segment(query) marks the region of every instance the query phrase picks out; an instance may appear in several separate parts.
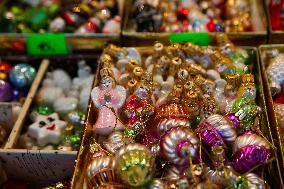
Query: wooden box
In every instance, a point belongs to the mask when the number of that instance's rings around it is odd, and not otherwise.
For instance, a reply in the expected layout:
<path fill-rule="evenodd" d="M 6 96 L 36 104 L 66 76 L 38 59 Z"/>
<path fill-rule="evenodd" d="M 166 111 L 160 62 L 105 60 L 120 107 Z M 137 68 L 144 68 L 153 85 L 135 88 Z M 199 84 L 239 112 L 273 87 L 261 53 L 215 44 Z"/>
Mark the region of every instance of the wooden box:
<path fill-rule="evenodd" d="M 282 173 L 282 177 L 284 180 L 284 135 L 280 133 L 280 129 L 275 115 L 273 103 L 273 99 L 271 95 L 270 86 L 269 88 L 268 78 L 266 73 L 266 69 L 269 64 L 269 59 L 266 55 L 266 52 L 273 49 L 277 49 L 282 53 L 284 53 L 284 45 L 263 45 L 259 47 L 259 51 L 261 63 L 261 67 L 263 79 L 264 88 L 266 100 L 266 106 L 273 136 L 274 142 L 278 145 L 277 152 L 279 160 L 280 169 Z"/>
<path fill-rule="evenodd" d="M 17 121 L 14 126 L 12 131 L 4 148 L 0 150 L 0 158 L 4 173 L 4 178 L 3 176 L 2 181 L 8 178 L 24 180 L 30 183 L 43 184 L 51 184 L 51 183 L 70 178 L 72 176 L 77 152 L 78 151 L 43 150 L 30 150 L 18 148 L 18 140 L 28 116 L 32 104 L 34 103 L 35 97 L 39 89 L 46 72 L 59 67 L 65 69 L 67 72 L 71 70 L 73 75 L 77 68 L 77 65 L 72 65 L 74 61 L 83 59 L 87 61 L 87 64 L 92 67 L 92 71 L 96 71 L 96 66 L 97 54 L 91 55 L 75 55 L 51 57 L 42 61 L 39 71 L 28 96 L 22 111 Z M 0 180 L 1 182 L 1 175 Z"/>
<path fill-rule="evenodd" d="M 91 103 L 88 112 L 86 120 L 86 125 L 82 139 L 80 149 L 78 153 L 76 166 L 72 180 L 71 187 L 74 188 L 87 188 L 86 173 L 88 162 L 90 159 L 90 155 L 89 146 L 93 143 L 94 139 L 94 134 L 92 128 L 96 121 L 97 117 L 97 111 L 93 103 Z M 263 112 L 261 120 L 261 130 L 266 138 L 274 145 L 279 149 L 279 143 L 278 138 L 274 138 L 277 133 L 273 133 L 273 131 L 268 120 L 268 113 L 266 110 L 266 100 L 264 96 L 263 82 L 261 76 L 261 67 L 258 54 L 257 48 L 249 47 L 244 47 L 248 52 L 250 54 L 253 65 L 252 73 L 255 75 L 255 82 L 258 87 L 257 98 L 258 105 L 262 108 Z M 265 179 L 272 188 L 283 188 L 283 181 L 281 177 L 281 165 L 278 154 L 275 152 L 271 155 L 276 158 L 267 166 L 264 173 Z M 139 51 L 144 58 L 152 52 L 152 47 L 137 47 Z M 94 85 L 97 86 L 99 82 L 100 78 L 99 74 L 100 65 L 98 65 L 97 76 Z"/>

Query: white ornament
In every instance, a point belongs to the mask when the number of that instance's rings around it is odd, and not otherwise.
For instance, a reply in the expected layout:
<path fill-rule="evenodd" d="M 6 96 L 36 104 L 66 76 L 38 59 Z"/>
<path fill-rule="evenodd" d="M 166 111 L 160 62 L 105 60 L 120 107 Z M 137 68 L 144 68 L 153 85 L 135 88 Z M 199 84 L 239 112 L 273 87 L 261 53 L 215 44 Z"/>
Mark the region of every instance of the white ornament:
<path fill-rule="evenodd" d="M 57 99 L 56 99 L 53 104 L 53 106 L 54 110 L 60 114 L 64 114 L 63 115 L 68 113 L 72 111 L 77 109 L 78 105 L 78 100 L 77 98 L 69 97 L 62 97 Z"/>
<path fill-rule="evenodd" d="M 39 115 L 36 120 L 36 122 L 30 125 L 27 132 L 29 136 L 33 137 L 36 141 L 38 145 L 42 147 L 48 144 L 57 144 L 61 141 L 62 133 L 63 129 L 67 126 L 67 123 L 63 121 L 59 120 L 58 113 L 54 113 L 48 116 Z"/>

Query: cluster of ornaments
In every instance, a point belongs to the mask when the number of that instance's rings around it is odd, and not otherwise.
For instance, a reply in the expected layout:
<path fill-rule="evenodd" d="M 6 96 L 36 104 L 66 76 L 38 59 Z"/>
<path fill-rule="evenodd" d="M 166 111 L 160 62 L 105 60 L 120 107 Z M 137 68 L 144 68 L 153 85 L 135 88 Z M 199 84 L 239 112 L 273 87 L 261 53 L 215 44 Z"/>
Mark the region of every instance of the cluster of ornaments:
<path fill-rule="evenodd" d="M 53 32 L 76 33 L 82 34 L 83 33 L 119 33 L 121 29 L 121 18 L 119 15 L 117 1 L 115 0 L 99 0 L 80 2 L 82 1 L 77 1 L 71 2 L 66 5 L 63 0 L 61 3 L 57 0 L 23 0 L 17 4 L 12 4 L 9 9 L 8 9 L 2 13 L 0 21 L 1 26 L 0 32 L 9 32 L 30 33 L 34 32 L 36 33 Z"/>
<path fill-rule="evenodd" d="M 266 73 L 270 89 L 271 94 L 274 102 L 274 109 L 280 131 L 281 136 L 279 136 L 283 139 L 281 140 L 283 144 L 284 140 L 284 90 L 283 86 L 284 82 L 284 53 L 279 51 L 281 50 L 279 49 L 274 49 L 267 51 L 265 55 L 266 55 L 267 61 Z"/>
<path fill-rule="evenodd" d="M 194 32 L 194 31 L 198 32 L 202 31 L 207 32 L 239 32 L 252 31 L 253 29 L 251 18 L 251 6 L 249 0 L 213 0 L 215 1 L 203 0 L 198 1 L 194 0 L 171 1 L 167 0 L 158 1 L 156 0 L 152 1 L 148 0 L 136 0 L 133 4 L 133 17 L 134 15 L 133 23 L 136 23 L 136 31 L 141 32 Z"/>
<path fill-rule="evenodd" d="M 26 63 L 21 63 L 13 65 L 9 63 L 4 61 L 0 61 L 0 102 L 8 102 L 19 101 L 19 100 L 27 95 L 30 87 L 35 77 L 37 72 L 35 68 L 32 66 Z"/>
<path fill-rule="evenodd" d="M 27 95 L 35 77 L 36 77 L 37 72 L 35 68 L 27 63 L 11 64 L 2 60 L 0 62 L 0 106 L 3 102 L 4 107 L 6 103 L 11 103 L 12 110 L 12 114 L 8 121 L 13 122 L 16 120 L 21 108 L 22 103 L 24 103 L 25 98 Z M 11 130 L 10 126 L 6 125 L 0 125 L 0 147 L 5 142 L 9 131 Z M 1 112 L 2 120 L 9 115 Z"/>
<path fill-rule="evenodd" d="M 242 49 L 235 47 L 224 34 L 220 34 L 218 38 L 219 48 L 208 47 L 204 48 L 189 43 L 166 46 L 157 42 L 146 58 L 135 48 L 121 48 L 110 44 L 105 50 L 99 61 L 100 65 L 100 78 L 98 86 L 93 89 L 91 93 L 92 102 L 98 111 L 97 120 L 93 126 L 95 142 L 89 148 L 91 155 L 88 164 L 86 182 L 89 187 L 106 188 L 149 188 L 153 189 L 188 188 L 269 188 L 259 172 L 271 156 L 272 147 L 259 131 L 261 110 L 255 99 L 257 93 L 253 75 L 249 73 L 248 60 L 248 54 Z"/>
<path fill-rule="evenodd" d="M 28 124 L 25 133 L 21 135 L 19 144 L 24 148 L 29 149 L 55 149 L 67 151 L 78 150 L 79 146 L 80 138 L 82 132 L 84 121 L 94 77 L 90 67 L 86 64 L 85 60 L 78 61 L 78 67 L 77 76 L 73 78 L 65 71 L 61 69 L 55 69 L 51 72 L 47 72 L 35 99 L 36 102 L 30 114 L 30 118 L 31 124 Z"/>

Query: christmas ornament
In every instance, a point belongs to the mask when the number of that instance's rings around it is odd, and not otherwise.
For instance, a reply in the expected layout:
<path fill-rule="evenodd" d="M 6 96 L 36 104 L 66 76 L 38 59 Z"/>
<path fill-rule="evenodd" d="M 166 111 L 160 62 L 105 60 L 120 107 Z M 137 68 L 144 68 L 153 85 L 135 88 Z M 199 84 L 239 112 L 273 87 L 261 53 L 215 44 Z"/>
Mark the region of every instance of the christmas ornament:
<path fill-rule="evenodd" d="M 160 143 L 161 150 L 166 159 L 167 159 L 172 163 L 178 165 L 184 165 L 189 162 L 189 158 L 192 158 L 197 157 L 198 153 L 198 148 L 199 144 L 198 140 L 193 133 L 190 128 L 186 127 L 180 127 L 176 126 L 178 127 L 173 127 L 166 132 L 161 138 Z"/>
<path fill-rule="evenodd" d="M 284 68 L 283 70 L 284 64 L 284 57 L 283 53 L 281 53 L 276 49 L 275 49 L 270 52 L 271 60 L 270 58 L 270 63 L 267 68 L 266 71 L 270 87 L 270 90 L 273 96 L 281 92 L 281 84 L 283 84 L 284 72 Z"/>
<path fill-rule="evenodd" d="M 123 182 L 124 183 L 132 187 L 137 187 L 142 186 L 148 183 L 152 178 L 153 173 L 154 169 L 154 159 L 151 154 L 149 150 L 144 146 L 139 144 L 130 144 L 120 149 L 116 156 L 116 171 L 117 173 L 120 177 Z"/>
<path fill-rule="evenodd" d="M 40 115 L 36 118 L 36 122 L 32 124 L 28 127 L 28 135 L 36 139 L 37 144 L 40 146 L 45 146 L 45 145 L 50 143 L 54 144 L 58 144 L 60 141 L 62 137 L 62 132 L 63 130 L 66 126 L 66 122 L 59 120 L 58 113 L 54 113 L 48 116 Z"/>
<path fill-rule="evenodd" d="M 114 171 L 114 170 L 116 163 L 115 159 L 112 157 L 106 156 L 102 156 L 94 159 L 89 165 L 87 169 L 88 179 L 91 184 L 93 187 L 97 187 L 104 184 L 105 183 L 113 183 L 118 181 L 118 179 Z"/>
<path fill-rule="evenodd" d="M 36 75 L 36 69 L 31 66 L 27 64 L 17 64 L 17 65 L 13 67 L 11 71 L 9 73 L 9 77 L 11 82 L 15 87 L 20 88 L 25 88 L 29 87 L 32 83 Z"/>
<path fill-rule="evenodd" d="M 118 113 L 117 112 L 118 108 L 122 107 L 124 103 L 126 97 L 126 93 L 125 89 L 121 86 L 119 85 L 115 85 L 115 83 L 114 79 L 108 76 L 103 78 L 102 78 L 100 82 L 100 86 L 93 89 L 91 94 L 92 100 L 96 107 L 100 109 L 97 121 L 94 126 L 95 132 L 98 134 L 103 135 L 107 135 L 111 133 L 112 131 L 117 130 L 123 130 L 124 126 L 118 118 Z"/>
<path fill-rule="evenodd" d="M 0 102 L 6 102 L 11 100 L 12 96 L 12 88 L 10 84 L 8 84 L 10 83 L 4 80 L 0 80 Z"/>
<path fill-rule="evenodd" d="M 250 131 L 248 131 L 243 134 L 237 137 L 237 138 L 234 143 L 233 150 L 233 159 L 232 164 L 234 169 L 240 173 L 244 173 L 248 171 L 254 167 L 254 166 L 265 163 L 269 158 L 270 156 L 270 146 L 265 139 Z"/>

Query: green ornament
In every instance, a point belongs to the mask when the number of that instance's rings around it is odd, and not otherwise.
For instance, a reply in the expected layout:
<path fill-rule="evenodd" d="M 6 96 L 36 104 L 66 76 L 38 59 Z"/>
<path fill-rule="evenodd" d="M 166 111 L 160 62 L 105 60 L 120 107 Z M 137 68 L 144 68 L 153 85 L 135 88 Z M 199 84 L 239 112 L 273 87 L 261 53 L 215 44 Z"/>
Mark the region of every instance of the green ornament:
<path fill-rule="evenodd" d="M 5 33 L 15 32 L 16 28 L 16 22 L 15 24 L 14 20 L 9 19 L 2 17 L 4 18 L 0 18 L 0 27 L 1 25 L 0 30 L 0 32 L 7 32 Z"/>
<path fill-rule="evenodd" d="M 59 4 L 54 3 L 52 4 L 47 8 L 47 12 L 50 18 L 54 18 L 57 14 L 58 16 L 59 10 L 60 12 L 60 8 Z"/>
<path fill-rule="evenodd" d="M 191 122 L 190 125 L 193 130 L 195 130 L 199 124 L 201 120 L 200 116 L 194 116 L 194 117 Z"/>
<path fill-rule="evenodd" d="M 122 181 L 126 184 L 130 186 L 132 187 L 130 188 L 145 186 L 152 178 L 154 171 L 155 166 L 154 165 L 155 160 L 152 155 L 150 151 L 143 145 L 137 144 L 130 144 L 120 149 L 117 156 L 116 157 L 117 162 L 116 169 L 117 175 L 119 175 Z"/>
<path fill-rule="evenodd" d="M 25 15 L 26 19 L 25 19 L 27 23 L 31 28 L 31 29 L 35 31 L 39 31 L 41 29 L 45 29 L 48 25 L 48 17 L 47 12 L 43 9 L 36 8 L 32 8 L 27 11 Z"/>
<path fill-rule="evenodd" d="M 138 133 L 135 129 L 131 128 L 129 129 L 128 129 L 124 131 L 124 135 L 129 138 L 137 138 L 135 137 L 139 134 Z"/>
<path fill-rule="evenodd" d="M 20 33 L 32 33 L 34 32 L 23 23 L 19 23 L 21 24 L 18 24 L 17 29 Z"/>
<path fill-rule="evenodd" d="M 17 22 L 21 22 L 24 21 L 25 18 L 23 9 L 20 7 L 16 6 L 12 6 L 11 8 L 11 12 L 14 14 L 15 18 L 15 19 Z"/>
<path fill-rule="evenodd" d="M 54 112 L 53 108 L 47 105 L 41 104 L 42 105 L 37 105 L 36 110 L 39 114 L 44 115 L 49 115 L 53 113 Z"/>
<path fill-rule="evenodd" d="M 66 143 L 71 144 L 72 147 L 76 149 L 78 149 L 80 145 L 80 135 L 75 134 L 73 135 L 65 135 L 63 141 Z"/>
<path fill-rule="evenodd" d="M 248 182 L 246 178 L 239 176 L 237 181 L 235 183 L 233 187 L 231 187 L 229 188 L 236 189 L 249 189 Z"/>

